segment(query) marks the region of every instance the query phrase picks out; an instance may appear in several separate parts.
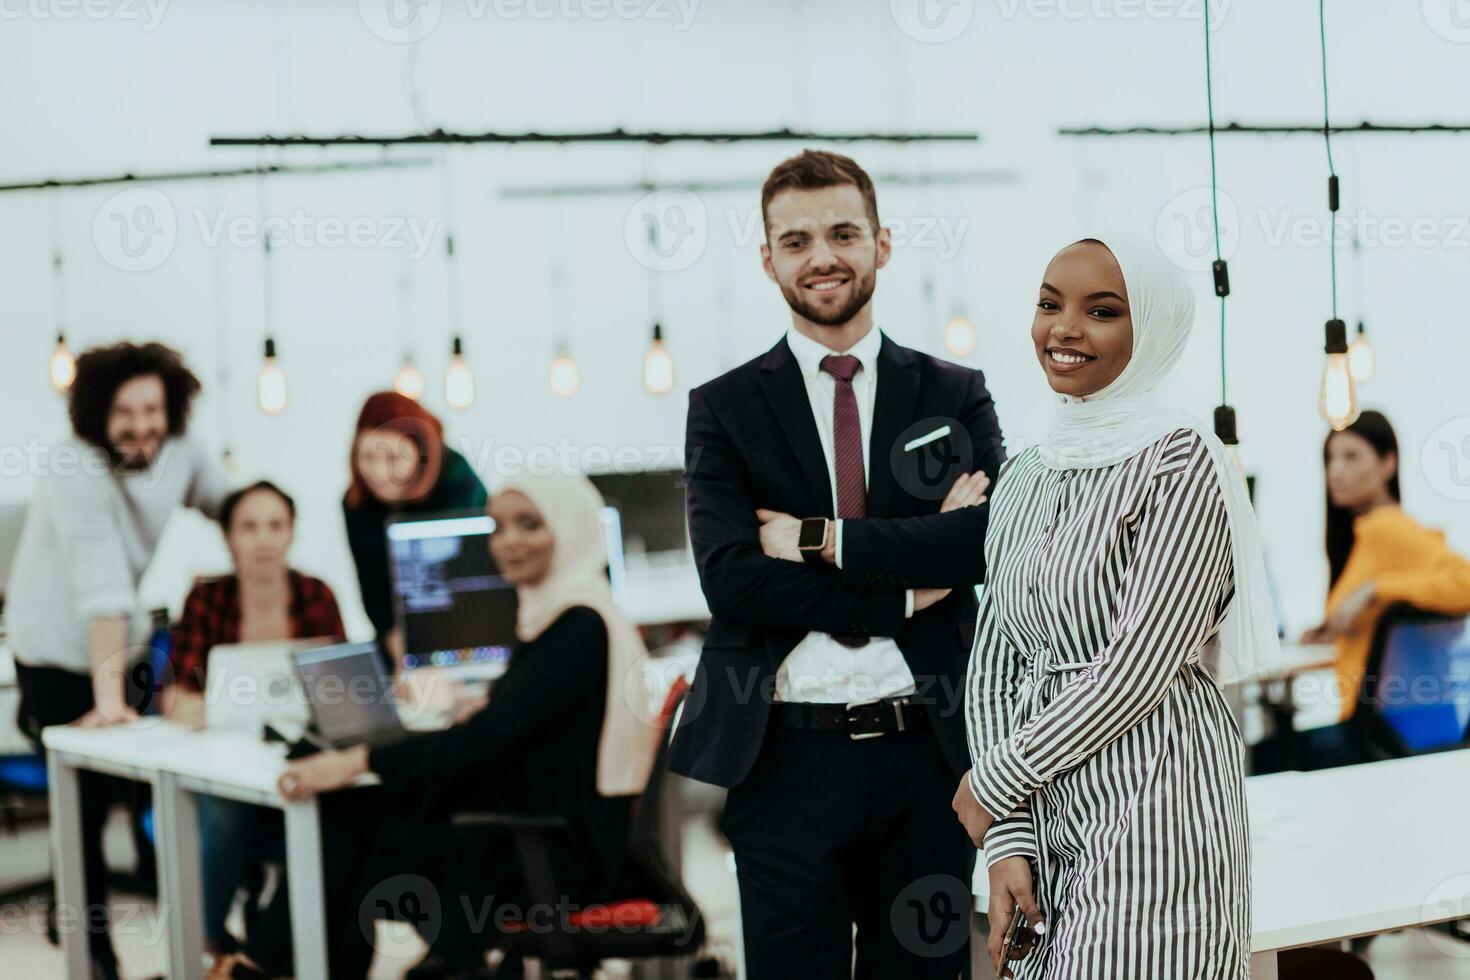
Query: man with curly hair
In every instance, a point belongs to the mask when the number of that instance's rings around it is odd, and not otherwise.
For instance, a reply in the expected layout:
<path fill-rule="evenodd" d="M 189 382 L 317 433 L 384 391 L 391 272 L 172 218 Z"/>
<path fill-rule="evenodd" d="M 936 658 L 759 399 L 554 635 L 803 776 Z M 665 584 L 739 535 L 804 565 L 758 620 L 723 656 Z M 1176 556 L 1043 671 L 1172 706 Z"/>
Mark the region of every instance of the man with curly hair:
<path fill-rule="evenodd" d="M 136 710 L 126 702 L 124 681 L 133 650 L 143 641 L 137 588 L 170 517 L 180 505 L 194 506 L 213 517 L 229 487 L 221 462 L 186 432 L 191 404 L 201 385 L 177 352 L 161 344 L 120 343 L 82 353 L 68 400 L 73 435 L 52 446 L 44 458 L 6 591 L 6 615 L 21 696 L 19 726 L 38 743 L 42 727 L 63 724 L 103 727 L 136 719 Z M 80 785 L 87 885 L 85 916 L 96 976 L 115 977 L 117 968 L 106 926 L 106 870 L 101 841 L 111 790 L 106 776 L 84 772 Z"/>

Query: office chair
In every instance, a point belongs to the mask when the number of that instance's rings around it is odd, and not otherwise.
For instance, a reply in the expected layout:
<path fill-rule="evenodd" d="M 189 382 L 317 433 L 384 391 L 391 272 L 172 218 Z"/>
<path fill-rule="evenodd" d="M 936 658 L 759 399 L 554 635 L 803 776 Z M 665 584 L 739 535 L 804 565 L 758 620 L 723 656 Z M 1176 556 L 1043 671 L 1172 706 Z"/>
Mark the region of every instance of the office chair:
<path fill-rule="evenodd" d="M 1470 617 L 1452 617 L 1425 612 L 1406 604 L 1395 604 L 1385 611 L 1377 626 L 1359 694 L 1359 706 L 1348 723 L 1351 736 L 1367 762 L 1470 747 Z"/>
<path fill-rule="evenodd" d="M 671 866 L 663 846 L 663 797 L 671 726 L 688 690 L 688 682 L 681 677 L 669 692 L 658 718 L 662 737 L 648 784 L 636 803 L 628 854 L 629 878 L 642 884 L 628 897 L 602 905 L 589 906 L 546 928 L 528 929 L 524 923 L 510 922 L 489 939 L 489 947 L 504 950 L 506 956 L 496 977 L 519 978 L 524 958 L 539 959 L 545 975 L 588 978 L 604 958 L 641 959 L 690 956 L 704 944 L 703 915 Z M 463 812 L 453 818 L 459 828 L 491 827 L 511 831 L 521 871 L 535 903 L 544 908 L 557 908 L 560 891 L 548 858 L 547 838 L 568 827 L 564 818 L 496 813 Z"/>

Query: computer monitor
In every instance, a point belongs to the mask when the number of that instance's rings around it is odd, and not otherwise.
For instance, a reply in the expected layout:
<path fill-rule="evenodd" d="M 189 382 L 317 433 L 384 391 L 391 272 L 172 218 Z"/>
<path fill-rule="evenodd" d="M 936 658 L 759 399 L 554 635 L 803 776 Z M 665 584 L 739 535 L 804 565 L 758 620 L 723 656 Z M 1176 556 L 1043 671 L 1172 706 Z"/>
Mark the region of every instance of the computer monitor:
<path fill-rule="evenodd" d="M 293 655 L 295 671 L 308 705 L 312 723 L 320 737 L 335 749 L 361 744 L 380 745 L 401 737 L 404 731 L 374 642 L 331 645 L 296 651 Z"/>
<path fill-rule="evenodd" d="M 482 511 L 419 515 L 389 522 L 386 531 L 396 616 L 404 635 L 403 669 L 431 666 L 472 668 L 493 675 L 504 669 L 515 639 L 517 601 L 515 589 L 496 569 L 487 545 L 495 523 Z"/>
<path fill-rule="evenodd" d="M 651 558 L 657 561 L 683 558 L 689 551 L 682 472 L 678 470 L 657 470 L 643 472 L 598 474 L 590 477 L 607 504 L 615 508 L 620 518 L 623 546 L 628 555 Z"/>
<path fill-rule="evenodd" d="M 1464 742 L 1470 722 L 1470 619 L 1438 619 L 1422 622 L 1394 623 L 1385 638 L 1375 697 L 1379 714 L 1411 751 L 1420 752 L 1456 747 Z"/>
<path fill-rule="evenodd" d="M 3 598 L 8 586 L 9 577 L 29 506 L 27 502 L 0 503 L 0 608 L 3 608 Z"/>

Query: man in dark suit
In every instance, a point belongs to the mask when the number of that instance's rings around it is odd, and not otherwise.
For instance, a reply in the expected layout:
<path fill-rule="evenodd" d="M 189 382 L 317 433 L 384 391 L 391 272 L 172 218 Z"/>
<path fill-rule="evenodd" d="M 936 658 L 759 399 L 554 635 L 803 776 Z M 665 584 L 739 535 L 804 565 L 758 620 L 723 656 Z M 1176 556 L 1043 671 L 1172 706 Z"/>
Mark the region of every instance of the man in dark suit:
<path fill-rule="evenodd" d="M 777 166 L 763 186 L 764 266 L 792 309 L 792 329 L 770 352 L 690 392 L 685 475 L 691 539 L 712 619 L 692 691 L 672 747 L 673 770 L 730 789 L 721 826 L 733 846 L 740 892 L 749 977 L 847 978 L 854 974 L 853 926 L 858 977 L 967 977 L 970 880 L 975 854 L 949 803 L 969 764 L 961 696 L 976 614 L 974 588 L 984 577 L 985 491 L 1005 455 L 997 419 L 981 373 L 901 347 L 874 329 L 871 301 L 877 274 L 891 255 L 890 231 L 879 226 L 873 183 L 853 160 L 810 150 Z"/>

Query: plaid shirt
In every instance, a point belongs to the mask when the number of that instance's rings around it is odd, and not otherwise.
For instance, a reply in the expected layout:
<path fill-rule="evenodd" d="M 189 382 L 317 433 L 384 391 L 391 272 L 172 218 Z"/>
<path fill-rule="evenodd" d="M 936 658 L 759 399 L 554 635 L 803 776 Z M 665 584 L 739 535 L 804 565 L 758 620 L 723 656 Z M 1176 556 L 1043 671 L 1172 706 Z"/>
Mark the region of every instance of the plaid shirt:
<path fill-rule="evenodd" d="M 215 645 L 239 643 L 241 614 L 239 582 L 235 575 L 199 581 L 187 596 L 180 620 L 173 630 L 169 657 L 175 683 L 183 690 L 197 693 L 203 691 L 209 653 Z M 291 638 L 325 637 L 345 639 L 345 632 L 333 592 L 324 581 L 290 570 L 291 598 L 290 614 Z"/>

